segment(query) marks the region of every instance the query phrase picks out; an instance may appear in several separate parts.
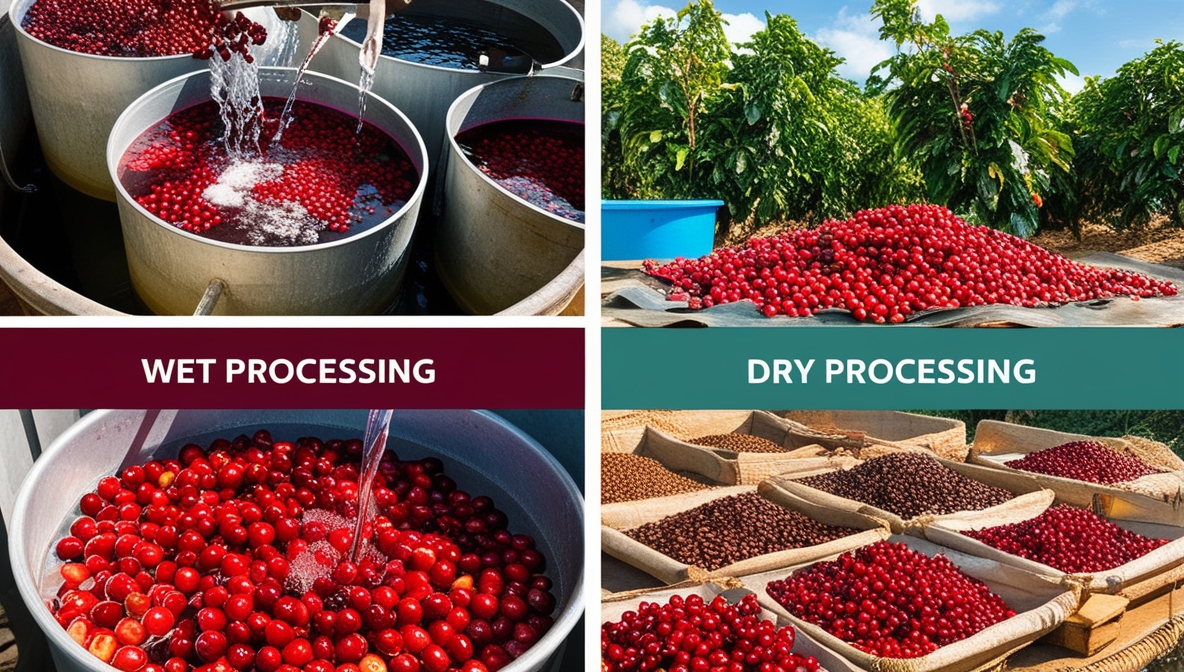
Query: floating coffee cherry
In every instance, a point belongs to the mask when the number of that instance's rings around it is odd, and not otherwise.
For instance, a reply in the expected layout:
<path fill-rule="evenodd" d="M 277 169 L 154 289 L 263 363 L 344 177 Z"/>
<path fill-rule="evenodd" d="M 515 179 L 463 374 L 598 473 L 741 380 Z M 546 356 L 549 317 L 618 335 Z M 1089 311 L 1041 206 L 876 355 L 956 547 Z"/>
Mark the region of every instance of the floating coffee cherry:
<path fill-rule="evenodd" d="M 580 222 L 584 222 L 584 161 L 583 124 L 546 120 L 504 120 L 481 125 L 458 134 L 456 140 L 476 167 L 500 185 L 518 197 L 555 215 Z"/>
<path fill-rule="evenodd" d="M 376 224 L 386 219 L 411 198 L 419 177 L 406 152 L 389 136 L 368 122 L 356 135 L 357 119 L 340 111 L 304 101 L 294 103 L 292 124 L 284 131 L 281 146 L 271 144 L 285 100 L 264 99 L 264 130 L 258 158 L 230 160 L 222 140 L 223 128 L 217 107 L 211 101 L 179 111 L 149 129 L 129 147 L 123 158 L 120 179 L 133 198 L 150 213 L 179 228 L 211 238 L 239 244 L 275 246 L 306 245 L 324 241 L 327 235 L 347 232 L 352 226 Z"/>

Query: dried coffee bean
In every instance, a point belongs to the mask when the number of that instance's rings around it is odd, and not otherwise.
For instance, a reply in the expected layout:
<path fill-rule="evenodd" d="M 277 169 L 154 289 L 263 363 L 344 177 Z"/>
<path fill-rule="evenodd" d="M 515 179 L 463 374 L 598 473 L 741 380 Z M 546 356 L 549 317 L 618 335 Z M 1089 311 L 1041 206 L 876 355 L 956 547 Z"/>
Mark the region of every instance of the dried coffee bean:
<path fill-rule="evenodd" d="M 756 453 L 771 453 L 786 452 L 784 448 L 770 440 L 751 435 L 739 433 L 729 433 L 704 436 L 687 440 L 691 444 L 725 449 L 737 452 Z"/>
<path fill-rule="evenodd" d="M 858 533 L 857 529 L 831 526 L 815 521 L 800 513 L 786 509 L 765 499 L 754 492 L 717 499 L 694 508 L 624 532 L 630 537 L 684 564 L 697 566 L 710 571 L 750 558 L 778 551 L 813 546 Z"/>
<path fill-rule="evenodd" d="M 674 495 L 706 489 L 711 487 L 670 471 L 655 459 L 627 453 L 601 453 L 601 502 L 605 504 Z"/>
<path fill-rule="evenodd" d="M 1001 504 L 1015 497 L 1013 493 L 969 478 L 944 466 L 933 457 L 919 453 L 901 452 L 876 457 L 848 470 L 841 470 L 800 479 L 796 482 L 836 495 L 868 504 L 908 519 L 924 514 L 947 514 L 959 511 L 980 510 Z"/>

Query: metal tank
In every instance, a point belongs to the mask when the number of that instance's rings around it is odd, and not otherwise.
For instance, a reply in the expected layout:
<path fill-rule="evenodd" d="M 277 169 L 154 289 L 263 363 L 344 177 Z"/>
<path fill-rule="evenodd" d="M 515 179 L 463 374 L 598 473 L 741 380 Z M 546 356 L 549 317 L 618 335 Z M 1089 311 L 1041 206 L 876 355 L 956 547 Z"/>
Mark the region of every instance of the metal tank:
<path fill-rule="evenodd" d="M 276 436 L 362 437 L 367 411 L 298 410 L 224 411 L 177 411 L 109 410 L 90 413 L 59 436 L 33 465 L 17 496 L 8 544 L 13 572 L 20 595 L 47 638 L 58 672 L 109 672 L 113 669 L 77 644 L 55 620 L 40 597 L 42 579 L 52 545 L 73 516 L 82 495 L 94 488 L 98 480 L 128 464 L 142 463 L 156 456 L 175 456 L 182 445 L 192 442 L 207 446 L 215 437 L 229 438 L 268 427 Z M 559 648 L 582 614 L 584 542 L 583 501 L 576 486 L 554 457 L 527 435 L 497 416 L 481 411 L 453 410 L 445 411 L 395 411 L 388 446 L 405 458 L 438 456 L 459 485 L 471 492 L 489 494 L 517 529 L 533 536 L 546 559 L 557 603 L 553 626 L 531 649 L 505 667 L 502 672 L 530 672 L 558 668 Z"/>
<path fill-rule="evenodd" d="M 423 136 L 433 162 L 445 148 L 445 116 L 452 101 L 463 92 L 477 85 L 516 76 L 512 73 L 482 72 L 420 64 L 387 56 L 380 56 L 373 81 L 373 91 L 405 112 Z M 450 0 L 446 2 L 413 3 L 398 16 L 418 15 L 435 18 L 460 18 L 512 37 L 517 29 L 507 18 L 507 9 L 535 22 L 550 34 L 563 50 L 563 57 L 539 66 L 545 69 L 566 64 L 582 51 L 584 44 L 584 23 L 579 14 L 563 0 Z M 311 64 L 311 68 L 348 81 L 358 81 L 361 73 L 359 63 L 360 43 L 334 34 Z M 318 20 L 305 11 L 300 20 L 301 43 L 310 45 L 317 35 Z"/>
<path fill-rule="evenodd" d="M 435 255 L 440 276 L 459 306 L 474 314 L 493 314 L 510 308 L 538 293 L 561 295 L 545 302 L 549 307 L 544 311 L 536 307 L 530 314 L 558 314 L 575 297 L 583 285 L 584 224 L 560 217 L 513 195 L 469 163 L 454 138 L 458 133 L 491 122 L 510 119 L 548 119 L 584 123 L 584 107 L 581 79 L 541 74 L 497 81 L 468 90 L 454 102 L 447 114 L 448 151 L 443 171 L 442 212 L 437 233 Z M 578 273 L 567 270 L 578 260 Z"/>
<path fill-rule="evenodd" d="M 15 29 L 34 118 L 43 153 L 50 169 L 66 184 L 92 197 L 115 201 L 115 189 L 107 170 L 105 152 L 108 135 L 116 119 L 130 103 L 158 84 L 186 73 L 206 70 L 207 63 L 188 54 L 162 57 L 136 58 L 100 56 L 77 53 L 53 46 L 32 37 L 19 25 L 35 0 L 15 0 L 9 9 L 8 18 Z M 251 48 L 258 62 L 265 65 L 283 65 L 294 54 L 299 31 L 279 19 L 270 8 L 255 8 L 243 12 L 268 30 L 269 39 L 264 45 Z"/>
<path fill-rule="evenodd" d="M 117 183 L 119 212 L 131 279 L 136 295 L 156 314 L 191 314 L 204 300 L 217 299 L 212 309 L 204 306 L 199 312 L 239 315 L 319 314 L 371 314 L 383 311 L 393 302 L 409 258 L 409 247 L 426 186 L 428 162 L 422 139 L 402 112 L 370 93 L 365 118 L 399 142 L 420 174 L 416 189 L 407 203 L 374 228 L 332 242 L 293 247 L 254 247 L 209 240 L 173 226 L 142 209 L 118 181 L 118 165 L 125 151 L 140 134 L 175 111 L 209 100 L 209 87 L 204 73 L 192 73 L 162 84 L 131 104 L 115 123 L 106 152 L 111 179 Z M 359 91 L 355 85 L 322 74 L 307 72 L 301 80 L 298 98 L 340 110 L 357 110 Z M 296 70 L 289 68 L 260 68 L 261 95 L 286 98 L 292 88 Z"/>

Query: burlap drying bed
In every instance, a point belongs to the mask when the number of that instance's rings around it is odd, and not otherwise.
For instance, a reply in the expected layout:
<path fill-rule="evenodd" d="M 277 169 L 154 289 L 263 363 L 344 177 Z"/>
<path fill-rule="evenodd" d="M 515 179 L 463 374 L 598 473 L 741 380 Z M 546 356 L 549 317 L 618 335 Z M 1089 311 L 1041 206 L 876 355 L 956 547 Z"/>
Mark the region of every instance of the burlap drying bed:
<path fill-rule="evenodd" d="M 1034 308 L 994 305 L 924 311 L 910 317 L 904 325 L 940 327 L 1007 326 L 1051 327 L 1082 326 L 1115 326 L 1119 325 L 1171 327 L 1184 325 L 1184 270 L 1140 261 L 1112 253 L 1097 253 L 1080 260 L 1090 265 L 1130 270 L 1175 283 L 1182 293 L 1175 296 L 1132 301 L 1126 297 L 1074 303 L 1056 307 Z M 747 300 L 696 311 L 688 310 L 685 302 L 667 301 L 663 292 L 669 284 L 640 272 L 640 262 L 618 262 L 602 266 L 602 286 L 612 292 L 602 301 L 602 316 L 635 326 L 654 327 L 754 326 L 767 327 L 830 326 L 885 326 L 856 321 L 846 310 L 831 310 L 809 318 L 763 317 Z"/>

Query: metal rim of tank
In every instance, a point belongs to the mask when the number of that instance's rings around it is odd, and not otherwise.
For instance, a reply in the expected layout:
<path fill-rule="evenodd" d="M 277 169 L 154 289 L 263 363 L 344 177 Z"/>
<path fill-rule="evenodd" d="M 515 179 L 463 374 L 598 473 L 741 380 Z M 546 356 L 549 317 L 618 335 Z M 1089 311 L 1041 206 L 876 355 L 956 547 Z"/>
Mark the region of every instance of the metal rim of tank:
<path fill-rule="evenodd" d="M 586 40 L 586 26 L 582 16 L 565 0 L 553 0 L 567 10 L 568 10 L 578 23 L 580 29 L 578 43 L 560 59 L 541 65 L 542 69 L 563 65 L 577 56 L 585 48 Z M 432 65 L 386 55 L 380 53 L 379 61 L 389 60 L 433 70 L 438 70 L 451 73 L 463 73 L 470 72 L 476 75 L 486 74 L 479 71 L 460 70 L 444 66 Z M 352 46 L 360 49 L 360 43 L 343 35 L 338 32 L 334 32 L 330 39 L 340 39 L 348 43 Z M 301 10 L 312 15 L 307 10 Z"/>
<path fill-rule="evenodd" d="M 557 616 L 553 625 L 529 650 L 503 668 L 507 672 L 541 668 L 546 661 L 555 654 L 585 612 L 584 557 L 575 557 L 580 571 L 573 577 L 570 598 Z M 46 608 L 31 608 L 34 603 L 42 603 L 36 580 L 20 567 L 14 574 L 18 593 L 30 608 L 30 612 L 37 624 L 51 642 L 51 654 L 61 653 L 80 669 L 109 670 L 114 669 L 89 653 L 69 636 Z M 529 435 L 512 423 L 487 411 L 486 410 L 424 411 L 446 415 L 471 415 L 476 417 L 464 425 L 473 426 L 484 424 L 495 430 L 507 433 L 530 448 L 553 472 L 565 493 L 583 510 L 583 496 L 558 460 Z M 100 424 L 109 417 L 123 415 L 130 411 L 101 410 L 90 413 L 66 429 L 46 450 L 41 459 L 36 461 L 26 476 L 25 484 L 37 483 L 55 466 L 51 457 L 81 437 L 94 425 Z M 23 549 L 24 529 L 34 489 L 22 487 L 14 507 L 14 518 L 9 537 L 9 548 L 14 558 L 30 559 Z M 579 528 L 585 523 L 581 518 Z"/>
<path fill-rule="evenodd" d="M 119 196 L 135 207 L 137 213 L 175 234 L 216 247 L 234 250 L 245 250 L 266 254 L 296 254 L 342 246 L 377 234 L 404 216 L 410 208 L 421 202 L 427 187 L 429 160 L 425 144 L 417 130 L 415 136 L 419 153 L 423 160 L 416 189 L 404 205 L 390 215 L 379 224 L 365 231 L 330 242 L 293 246 L 252 246 L 225 242 L 203 237 L 176 227 L 144 209 L 128 192 L 117 174 L 119 162 L 127 148 L 115 148 L 113 132 L 107 147 L 107 164 Z M 168 80 L 148 91 L 125 110 L 116 121 L 115 128 L 119 128 L 129 116 L 134 114 L 160 90 L 201 73 L 191 73 Z M 368 104 L 384 105 L 411 129 L 416 128 L 402 111 L 381 97 L 369 92 Z M 301 78 L 320 78 L 358 90 L 357 85 L 325 74 L 308 70 Z M 297 68 L 265 67 L 259 71 L 289 71 L 295 73 Z M 403 148 L 414 162 L 414 148 Z"/>
<path fill-rule="evenodd" d="M 524 199 L 507 189 L 491 178 L 471 162 L 461 149 L 454 133 L 446 129 L 446 134 L 451 152 L 449 161 L 455 156 L 463 158 L 467 167 L 481 179 L 501 193 L 512 198 L 515 202 L 547 217 L 557 223 L 569 225 L 575 228 L 586 230 L 586 223 L 559 216 Z M 458 96 L 449 107 L 445 119 L 452 120 L 457 107 L 468 103 L 468 99 L 478 95 L 480 91 L 491 85 L 503 85 L 535 77 L 545 77 L 567 80 L 577 84 L 583 84 L 582 80 L 562 74 L 552 73 L 539 73 L 541 74 L 507 78 L 491 83 L 482 84 L 472 88 Z"/>
<path fill-rule="evenodd" d="M 30 307 L 39 313 L 50 315 L 128 315 L 91 299 L 61 284 L 24 259 L 5 239 L 0 238 L 0 277 L 10 289 L 22 305 Z"/>

